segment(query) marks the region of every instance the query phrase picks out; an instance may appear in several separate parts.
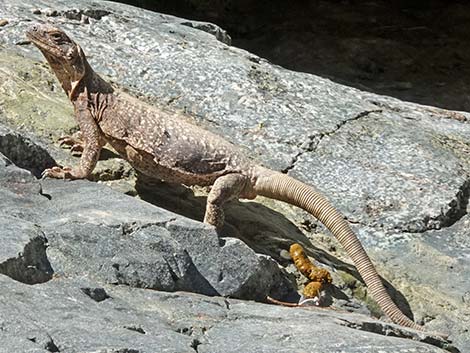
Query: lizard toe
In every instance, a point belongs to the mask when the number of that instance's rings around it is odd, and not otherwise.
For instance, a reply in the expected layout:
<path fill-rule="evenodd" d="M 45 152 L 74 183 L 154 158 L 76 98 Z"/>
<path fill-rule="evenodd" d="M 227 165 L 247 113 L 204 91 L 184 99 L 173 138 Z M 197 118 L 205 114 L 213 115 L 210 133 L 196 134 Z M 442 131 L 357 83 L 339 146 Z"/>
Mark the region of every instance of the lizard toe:
<path fill-rule="evenodd" d="M 49 168 L 44 170 L 41 176 L 42 179 L 46 178 L 46 177 L 58 179 L 73 179 L 72 170 L 72 168 L 68 167 L 62 167 L 54 166 L 56 167 Z"/>

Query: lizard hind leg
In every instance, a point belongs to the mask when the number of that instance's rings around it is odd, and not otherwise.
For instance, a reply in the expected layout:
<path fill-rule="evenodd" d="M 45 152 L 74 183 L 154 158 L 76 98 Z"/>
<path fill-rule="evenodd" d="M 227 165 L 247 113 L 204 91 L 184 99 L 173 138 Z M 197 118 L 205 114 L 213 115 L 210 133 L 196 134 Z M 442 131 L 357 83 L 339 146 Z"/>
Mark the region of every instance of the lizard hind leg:
<path fill-rule="evenodd" d="M 224 216 L 223 205 L 228 201 L 241 198 L 248 198 L 252 199 L 256 196 L 250 182 L 249 178 L 241 174 L 227 174 L 216 179 L 207 198 L 206 210 L 204 219 L 204 223 L 210 224 L 214 226 L 218 229 L 221 229 L 224 223 Z"/>

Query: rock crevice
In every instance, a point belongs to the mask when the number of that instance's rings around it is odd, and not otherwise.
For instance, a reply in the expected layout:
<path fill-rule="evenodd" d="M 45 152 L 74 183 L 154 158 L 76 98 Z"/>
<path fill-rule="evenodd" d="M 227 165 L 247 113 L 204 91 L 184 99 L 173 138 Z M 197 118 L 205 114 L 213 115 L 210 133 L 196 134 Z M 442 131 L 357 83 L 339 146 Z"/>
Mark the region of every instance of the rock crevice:
<path fill-rule="evenodd" d="M 212 36 L 188 26 L 186 20 L 112 2 L 75 1 L 78 12 L 61 13 L 72 9 L 67 0 L 0 1 L 0 18 L 9 20 L 0 30 L 0 124 L 11 126 L 13 130 L 0 127 L 0 146 L 6 157 L 0 156 L 0 222 L 7 222 L 12 231 L 1 225 L 0 264 L 21 263 L 19 255 L 34 236 L 48 240 L 41 245 L 55 274 L 54 279 L 30 286 L 0 274 L 1 341 L 7 352 L 48 351 L 26 338 L 33 325 L 52 335 L 55 346 L 63 353 L 136 350 L 142 353 L 153 347 L 180 352 L 225 352 L 240 348 L 250 352 L 280 350 L 291 352 L 308 349 L 321 352 L 412 351 L 443 353 L 441 348 L 421 342 L 369 332 L 380 331 L 368 316 L 342 312 L 341 317 L 371 331 L 353 329 L 336 322 L 337 310 L 291 309 L 234 299 L 264 300 L 267 294 L 277 299 L 297 298 L 288 261 L 279 256 L 294 240 L 309 246 L 308 237 L 326 239 L 313 226 L 303 233 L 295 223 L 305 215 L 294 208 L 262 198 L 249 202 L 234 202 L 227 205 L 227 221 L 233 228 L 226 233 L 239 234 L 242 240 L 217 234 L 213 229 L 181 215 L 202 220 L 206 190 L 202 188 L 187 189 L 170 185 L 153 185 L 155 198 L 136 187 L 135 175 L 127 165 L 108 162 L 119 161 L 115 154 L 103 154 L 92 179 L 101 182 L 36 179 L 49 164 L 73 165 L 79 161 L 56 147 L 58 137 L 75 131 L 72 107 L 38 51 L 26 43 L 23 31 L 33 22 L 47 20 L 61 27 L 84 48 L 94 69 L 101 75 L 148 102 L 193 114 L 197 123 L 246 148 L 247 155 L 316 187 L 350 220 L 383 277 L 394 283 L 403 307 L 409 307 L 417 321 L 425 321 L 430 331 L 449 331 L 461 351 L 469 351 L 464 293 L 469 292 L 468 233 L 468 153 L 470 130 L 464 114 L 443 114 L 433 109 L 367 93 L 312 75 L 290 71 L 221 42 Z M 364 302 L 353 301 L 340 270 L 334 281 L 339 293 L 332 305 L 366 313 Z M 428 224 L 441 222 L 446 227 L 423 235 L 403 232 L 400 227 L 428 217 Z M 324 251 L 315 251 L 315 241 L 307 251 L 342 269 L 344 262 L 325 253 L 335 250 L 336 243 L 324 241 Z M 109 12 L 99 19 L 87 14 L 84 9 L 104 9 Z M 232 297 L 222 298 L 185 293 L 180 290 Z M 57 16 L 47 16 L 36 8 L 57 10 Z M 160 207 L 124 195 L 139 195 Z M 191 335 L 176 331 L 192 327 Z"/>
<path fill-rule="evenodd" d="M 282 173 L 288 173 L 293 169 L 294 169 L 300 157 L 301 157 L 306 153 L 314 153 L 316 148 L 322 141 L 324 137 L 333 135 L 341 129 L 345 125 L 351 122 L 356 121 L 360 119 L 368 117 L 371 113 L 381 113 L 383 110 L 375 110 L 363 111 L 351 118 L 343 120 L 336 125 L 334 129 L 316 134 L 308 136 L 308 140 L 303 143 L 300 147 L 300 151 L 292 158 L 292 162 L 286 167 L 282 171 Z"/>

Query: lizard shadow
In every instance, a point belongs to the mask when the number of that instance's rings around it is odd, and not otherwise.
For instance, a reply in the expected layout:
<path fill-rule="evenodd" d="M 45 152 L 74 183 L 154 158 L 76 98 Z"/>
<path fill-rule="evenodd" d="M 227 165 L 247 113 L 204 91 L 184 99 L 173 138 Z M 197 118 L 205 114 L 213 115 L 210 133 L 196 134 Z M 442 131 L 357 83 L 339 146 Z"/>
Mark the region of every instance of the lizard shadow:
<path fill-rule="evenodd" d="M 302 245 L 309 256 L 335 270 L 344 284 L 340 286 L 331 285 L 326 292 L 328 296 L 344 301 L 348 301 L 348 297 L 343 290 L 348 289 L 355 293 L 360 293 L 364 285 L 362 279 L 354 266 L 342 261 L 316 245 L 284 214 L 288 214 L 293 218 L 300 218 L 293 215 L 298 213 L 295 207 L 269 199 L 259 197 L 254 201 L 233 201 L 226 204 L 225 211 L 227 225 L 220 231 L 220 236 L 238 237 L 257 253 L 267 255 L 276 260 L 284 268 L 293 262 L 284 256 L 282 249 L 288 251 L 291 243 L 298 243 Z M 207 196 L 207 190 L 203 188 L 190 188 L 177 184 L 171 184 L 138 176 L 135 188 L 140 198 L 154 205 L 198 221 L 203 221 Z M 412 319 L 413 317 L 410 307 L 404 296 L 388 282 L 381 277 L 383 282 L 392 298 L 404 313 Z M 325 235 L 328 231 L 316 222 L 313 217 L 305 213 L 304 219 L 299 221 L 303 226 L 306 233 L 316 234 L 321 233 Z M 374 305 L 369 305 L 369 309 L 376 316 L 380 315 L 380 310 Z M 329 246 L 329 251 L 335 251 L 335 246 L 333 241 Z M 327 237 L 332 237 L 329 233 Z"/>
<path fill-rule="evenodd" d="M 105 147 L 103 148 L 102 149 L 100 155 L 99 160 L 104 160 L 113 159 L 117 158 L 117 159 L 121 158 L 117 153 L 112 150 Z"/>

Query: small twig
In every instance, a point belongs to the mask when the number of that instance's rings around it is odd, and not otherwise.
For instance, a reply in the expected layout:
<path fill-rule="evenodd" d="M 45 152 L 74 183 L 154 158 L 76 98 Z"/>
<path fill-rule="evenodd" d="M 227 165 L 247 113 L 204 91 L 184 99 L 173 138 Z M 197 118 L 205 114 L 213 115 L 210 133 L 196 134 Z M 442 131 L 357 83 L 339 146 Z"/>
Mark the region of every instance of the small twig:
<path fill-rule="evenodd" d="M 279 305 L 283 306 L 292 307 L 299 307 L 299 304 L 295 303 L 286 302 L 280 301 L 269 296 L 267 296 L 266 299 L 268 302 Z"/>

